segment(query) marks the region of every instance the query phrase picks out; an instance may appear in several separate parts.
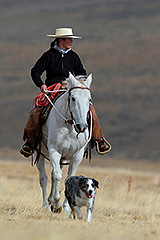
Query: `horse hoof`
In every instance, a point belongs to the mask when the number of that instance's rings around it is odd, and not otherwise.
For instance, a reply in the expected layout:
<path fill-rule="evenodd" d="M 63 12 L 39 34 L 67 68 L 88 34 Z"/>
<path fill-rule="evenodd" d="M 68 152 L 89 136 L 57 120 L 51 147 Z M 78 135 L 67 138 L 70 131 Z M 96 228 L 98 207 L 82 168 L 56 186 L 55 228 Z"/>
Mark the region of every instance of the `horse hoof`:
<path fill-rule="evenodd" d="M 60 213 L 62 210 L 61 202 L 62 201 L 58 200 L 53 199 L 51 203 L 51 211 L 55 213 Z"/>
<path fill-rule="evenodd" d="M 55 213 L 61 213 L 62 209 L 62 207 L 58 208 L 60 209 L 55 209 L 54 206 L 51 205 L 51 211 Z"/>

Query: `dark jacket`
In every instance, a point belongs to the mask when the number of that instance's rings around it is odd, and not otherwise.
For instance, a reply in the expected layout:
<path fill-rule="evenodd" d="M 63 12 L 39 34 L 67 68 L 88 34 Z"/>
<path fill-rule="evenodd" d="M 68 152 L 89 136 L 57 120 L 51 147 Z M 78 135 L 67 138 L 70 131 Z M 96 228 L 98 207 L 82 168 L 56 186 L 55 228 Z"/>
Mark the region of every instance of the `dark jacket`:
<path fill-rule="evenodd" d="M 48 51 L 44 52 L 42 56 L 38 59 L 34 66 L 31 70 L 31 76 L 33 81 L 37 87 L 41 87 L 44 84 L 41 78 L 41 74 L 42 75 L 45 70 L 46 72 L 46 76 L 45 83 L 48 87 L 49 86 L 55 83 L 61 82 L 62 79 L 68 77 L 70 72 L 75 76 L 82 75 L 86 75 L 86 70 L 84 69 L 80 59 L 77 53 L 72 50 L 69 51 L 65 54 L 64 55 L 54 48 L 50 48 Z"/>

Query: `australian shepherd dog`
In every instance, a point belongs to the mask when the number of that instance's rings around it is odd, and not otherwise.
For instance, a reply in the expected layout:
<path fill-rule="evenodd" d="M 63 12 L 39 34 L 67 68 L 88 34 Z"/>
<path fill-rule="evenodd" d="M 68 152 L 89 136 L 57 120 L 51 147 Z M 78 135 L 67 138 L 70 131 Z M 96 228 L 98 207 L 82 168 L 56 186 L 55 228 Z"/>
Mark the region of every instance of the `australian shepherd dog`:
<path fill-rule="evenodd" d="M 91 222 L 93 218 L 92 216 L 92 212 L 94 208 L 94 204 L 96 191 L 96 188 L 99 188 L 99 184 L 98 181 L 93 178 L 90 178 L 82 176 L 73 176 L 69 178 L 68 178 L 65 184 L 65 195 L 67 199 L 71 209 L 71 212 L 69 216 L 71 218 L 76 218 L 76 213 L 79 220 L 83 218 L 83 216 L 80 209 L 82 206 L 86 206 L 87 208 L 87 221 L 90 222 Z"/>

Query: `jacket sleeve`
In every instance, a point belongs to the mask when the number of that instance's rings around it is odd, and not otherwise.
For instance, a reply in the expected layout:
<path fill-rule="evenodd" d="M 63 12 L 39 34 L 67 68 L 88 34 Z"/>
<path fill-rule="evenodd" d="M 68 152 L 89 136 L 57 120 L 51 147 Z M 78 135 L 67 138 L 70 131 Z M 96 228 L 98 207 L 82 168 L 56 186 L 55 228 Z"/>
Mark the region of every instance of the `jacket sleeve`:
<path fill-rule="evenodd" d="M 48 65 L 49 60 L 48 57 L 49 59 L 47 52 L 45 52 L 36 62 L 32 69 L 31 70 L 31 75 L 32 79 L 36 86 L 40 88 L 44 83 L 43 82 L 41 78 L 41 76 L 46 69 Z"/>
<path fill-rule="evenodd" d="M 85 75 L 86 77 L 87 73 L 86 70 L 84 68 L 80 58 L 77 53 L 75 56 L 75 57 L 74 72 L 75 76 L 81 75 Z"/>

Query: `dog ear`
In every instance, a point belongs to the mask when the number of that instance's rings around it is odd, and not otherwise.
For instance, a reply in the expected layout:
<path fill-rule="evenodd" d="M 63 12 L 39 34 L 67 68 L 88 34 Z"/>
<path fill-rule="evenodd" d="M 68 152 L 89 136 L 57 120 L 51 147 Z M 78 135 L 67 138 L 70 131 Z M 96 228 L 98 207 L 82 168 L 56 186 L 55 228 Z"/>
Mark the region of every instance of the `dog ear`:
<path fill-rule="evenodd" d="M 85 178 L 81 177 L 79 181 L 79 186 L 80 188 L 84 188 L 85 186 Z"/>
<path fill-rule="evenodd" d="M 99 182 L 97 180 L 93 179 L 92 179 L 95 186 L 95 187 L 99 188 Z"/>

